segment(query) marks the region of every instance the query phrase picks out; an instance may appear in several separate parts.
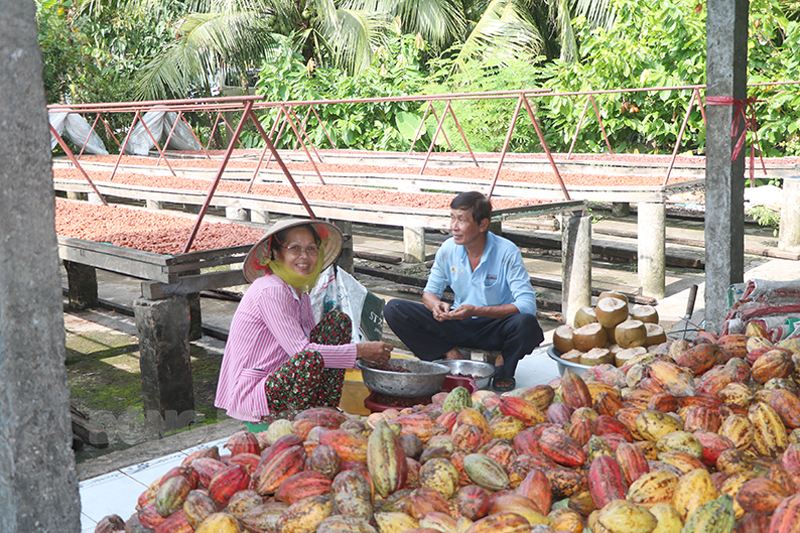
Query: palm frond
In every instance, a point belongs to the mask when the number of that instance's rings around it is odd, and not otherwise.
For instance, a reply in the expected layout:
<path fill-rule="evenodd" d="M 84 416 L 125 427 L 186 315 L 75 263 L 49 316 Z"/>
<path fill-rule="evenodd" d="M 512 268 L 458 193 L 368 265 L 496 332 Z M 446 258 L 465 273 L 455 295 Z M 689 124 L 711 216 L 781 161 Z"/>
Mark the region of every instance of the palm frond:
<path fill-rule="evenodd" d="M 535 26 L 527 20 L 527 13 L 516 3 L 511 0 L 492 0 L 484 14 L 472 30 L 454 61 L 454 67 L 462 70 L 471 59 L 487 59 L 491 57 L 493 61 L 504 63 L 512 59 L 537 54 L 541 48 L 543 38 Z"/>
<path fill-rule="evenodd" d="M 324 39 L 334 60 L 334 64 L 352 74 L 361 72 L 370 66 L 375 52 L 384 41 L 386 35 L 391 25 L 391 17 L 388 13 L 372 12 L 350 9 L 337 9 L 335 19 L 325 19 L 325 24 L 321 24 L 317 29 Z"/>
<path fill-rule="evenodd" d="M 159 56 L 152 60 L 140 73 L 136 81 L 139 96 L 149 99 L 165 98 L 168 94 L 181 95 L 191 86 L 203 85 L 223 66 L 237 69 L 241 72 L 259 63 L 264 56 L 265 51 L 274 40 L 268 30 L 266 19 L 255 16 L 251 13 L 195 13 L 186 17 L 178 27 L 178 39 Z"/>
<path fill-rule="evenodd" d="M 582 15 L 586 17 L 592 27 L 602 27 L 608 30 L 614 25 L 615 17 L 615 13 L 611 4 L 612 0 L 572 0 L 573 5 L 571 11 L 573 16 L 577 16 Z"/>

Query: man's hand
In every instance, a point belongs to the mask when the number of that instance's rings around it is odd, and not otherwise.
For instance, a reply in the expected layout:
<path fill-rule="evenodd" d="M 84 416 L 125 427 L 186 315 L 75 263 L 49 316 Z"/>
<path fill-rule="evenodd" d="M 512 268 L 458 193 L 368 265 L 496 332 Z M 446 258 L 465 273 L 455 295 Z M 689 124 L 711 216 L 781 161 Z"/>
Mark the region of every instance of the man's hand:
<path fill-rule="evenodd" d="M 445 320 L 460 320 L 464 319 L 471 318 L 476 315 L 477 306 L 467 304 L 463 304 L 455 309 L 449 311 L 446 315 Z"/>
<path fill-rule="evenodd" d="M 367 361 L 381 364 L 387 362 L 391 355 L 392 345 L 384 342 L 374 342 L 370 341 L 357 344 L 357 358 Z"/>
<path fill-rule="evenodd" d="M 433 316 L 437 321 L 449 320 L 448 316 L 450 312 L 450 307 L 448 303 L 442 301 L 438 301 L 431 309 Z"/>

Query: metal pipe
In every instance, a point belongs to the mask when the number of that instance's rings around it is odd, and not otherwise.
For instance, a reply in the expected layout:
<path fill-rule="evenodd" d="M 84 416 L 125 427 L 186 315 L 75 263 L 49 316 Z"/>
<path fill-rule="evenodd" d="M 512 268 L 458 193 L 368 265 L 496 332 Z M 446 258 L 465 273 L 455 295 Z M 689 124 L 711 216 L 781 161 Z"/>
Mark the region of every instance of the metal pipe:
<path fill-rule="evenodd" d="M 178 112 L 178 115 L 171 129 L 165 142 L 165 149 L 168 147 L 175 130 L 177 126 L 179 120 L 182 116 L 183 112 Z M 159 166 L 160 161 L 162 157 L 161 153 L 156 163 L 156 166 Z"/>
<path fill-rule="evenodd" d="M 174 170 L 167 160 L 157 141 L 150 130 L 145 121 L 142 117 L 141 121 L 144 128 L 153 142 L 159 153 L 160 157 L 164 157 L 165 162 L 170 170 L 173 176 L 176 176 Z"/>
<path fill-rule="evenodd" d="M 251 110 L 250 117 L 265 142 L 267 146 L 292 187 L 295 193 L 308 213 L 311 219 L 317 219 L 313 211 L 299 187 L 293 178 L 288 168 L 283 161 L 274 145 L 264 131 L 260 123 Z"/>
<path fill-rule="evenodd" d="M 520 96 L 532 121 L 541 144 L 557 178 L 567 201 L 571 200 L 571 199 L 566 187 L 555 162 L 551 154 L 548 146 L 529 103 L 524 95 L 520 95 Z"/>
<path fill-rule="evenodd" d="M 408 154 L 409 156 L 413 151 L 414 147 L 417 141 L 420 137 L 421 131 L 424 126 L 427 115 L 432 106 L 432 102 L 428 101 L 425 111 L 424 111 L 422 119 L 419 126 L 416 131 L 410 148 Z"/>
<path fill-rule="evenodd" d="M 613 154 L 613 150 L 611 146 L 603 125 L 602 120 L 597 107 L 595 100 L 594 95 L 590 94 L 589 97 L 591 100 L 602 135 L 605 140 L 608 149 L 610 154 Z"/>
<path fill-rule="evenodd" d="M 570 159 L 580 130 L 587 111 L 590 100 L 587 96 L 583 110 L 580 116 L 576 130 L 569 148 L 568 153 L 566 159 Z"/>
<path fill-rule="evenodd" d="M 245 102 L 245 109 L 243 114 L 223 157 L 220 167 L 213 181 L 203 205 L 201 208 L 184 248 L 183 253 L 188 253 L 195 238 L 201 224 L 204 216 L 207 211 L 215 191 L 220 181 L 229 160 L 233 152 L 234 147 L 243 128 L 248 115 L 253 105 L 252 101 Z"/>
<path fill-rule="evenodd" d="M 517 105 L 513 114 L 498 163 L 487 198 L 491 198 L 494 189 L 496 185 L 507 150 L 521 109 L 522 103 L 522 97 L 520 96 L 517 101 Z"/>
<path fill-rule="evenodd" d="M 305 138 L 307 142 L 311 147 L 317 157 L 320 163 L 324 163 L 323 159 L 317 151 L 315 146 L 308 135 L 303 126 L 299 122 L 296 115 L 293 109 L 289 111 L 291 115 L 297 123 L 299 132 L 301 132 L 298 135 L 296 130 L 295 132 L 298 137 L 298 141 L 302 143 L 301 136 Z"/>
<path fill-rule="evenodd" d="M 450 112 L 451 115 L 460 134 L 476 166 L 476 167 L 480 168 L 476 158 L 472 151 L 463 131 L 449 101 L 448 100 L 447 108 Z"/>
<path fill-rule="evenodd" d="M 662 188 L 666 186 L 670 177 L 677 155 L 681 141 L 685 131 L 695 100 L 695 90 L 693 90 L 684 118 L 679 131 L 673 151 L 665 178 L 662 184 Z"/>
<path fill-rule="evenodd" d="M 323 122 L 318 115 L 313 105 L 308 106 L 310 107 L 316 117 L 326 136 L 334 149 L 336 149 L 336 145 L 331 138 L 326 128 L 325 127 Z"/>
<path fill-rule="evenodd" d="M 79 169 L 94 191 L 98 196 L 104 205 L 108 206 L 107 202 L 86 172 L 78 162 L 71 150 L 61 136 L 57 133 L 52 124 L 49 124 L 51 134 L 54 135 L 58 143 L 62 148 L 72 163 Z"/>
<path fill-rule="evenodd" d="M 309 161 L 312 165 L 322 185 L 325 185 L 325 183 L 318 168 L 301 137 L 299 132 L 292 118 L 287 110 L 283 106 L 284 113 L 289 122 L 290 125 L 296 136 L 300 141 L 301 145 L 307 156 Z"/>
<path fill-rule="evenodd" d="M 90 129 L 89 135 L 88 133 L 86 137 L 77 158 L 81 157 L 91 137 L 92 132 L 93 133 L 100 116 L 98 113 L 97 116 L 94 121 Z"/>
<path fill-rule="evenodd" d="M 133 131 L 136 122 L 140 115 L 140 111 L 136 111 L 133 120 L 120 149 L 120 153 L 118 158 L 112 171 L 109 181 L 113 181 L 117 170 L 122 158 L 129 139 Z"/>
<path fill-rule="evenodd" d="M 436 140 L 438 136 L 439 131 L 441 130 L 444 119 L 447 115 L 443 113 L 441 118 L 438 122 L 437 128 L 435 132 L 429 147 L 425 160 L 419 173 L 419 175 L 423 175 L 426 166 L 435 145 Z"/>
<path fill-rule="evenodd" d="M 451 152 L 455 152 L 444 129 L 442 129 L 441 132 L 446 142 L 448 147 Z M 434 117 L 438 122 L 439 118 L 435 110 L 435 107 L 432 106 L 431 110 Z M 447 106 L 449 105 L 449 101 L 447 101 L 447 105 L 443 111 L 442 118 L 442 122 L 446 116 L 447 112 Z"/>

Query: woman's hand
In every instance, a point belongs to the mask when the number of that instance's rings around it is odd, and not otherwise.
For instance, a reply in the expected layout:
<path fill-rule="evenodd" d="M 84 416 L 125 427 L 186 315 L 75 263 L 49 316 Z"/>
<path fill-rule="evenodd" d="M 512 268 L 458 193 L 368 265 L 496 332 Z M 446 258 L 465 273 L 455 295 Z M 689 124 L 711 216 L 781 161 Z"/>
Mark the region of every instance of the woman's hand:
<path fill-rule="evenodd" d="M 391 355 L 392 345 L 384 342 L 370 342 L 357 343 L 357 358 L 362 359 L 366 361 L 378 363 L 384 363 L 388 361 Z"/>

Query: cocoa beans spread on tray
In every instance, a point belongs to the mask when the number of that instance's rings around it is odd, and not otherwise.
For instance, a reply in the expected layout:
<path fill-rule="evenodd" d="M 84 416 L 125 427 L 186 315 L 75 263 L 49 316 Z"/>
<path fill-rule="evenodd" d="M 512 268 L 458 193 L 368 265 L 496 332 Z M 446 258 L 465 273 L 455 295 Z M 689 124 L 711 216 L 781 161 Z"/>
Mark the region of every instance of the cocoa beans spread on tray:
<path fill-rule="evenodd" d="M 426 405 L 386 410 L 363 418 L 323 407 L 302 411 L 292 420 L 278 420 L 262 433 L 239 432 L 230 437 L 223 453 L 215 446 L 195 452 L 145 490 L 130 521 L 160 531 L 400 532 L 409 530 L 478 533 L 585 531 L 626 533 L 677 532 L 729 533 L 734 531 L 787 533 L 796 530 L 800 514 L 800 401 L 796 379 L 800 355 L 800 338 L 774 343 L 762 336 L 730 335 L 719 338 L 703 331 L 694 346 L 683 340 L 665 342 L 631 358 L 622 368 L 607 364 L 590 367 L 580 376 L 568 370 L 553 382 L 499 395 L 488 391 L 439 393 Z"/>

